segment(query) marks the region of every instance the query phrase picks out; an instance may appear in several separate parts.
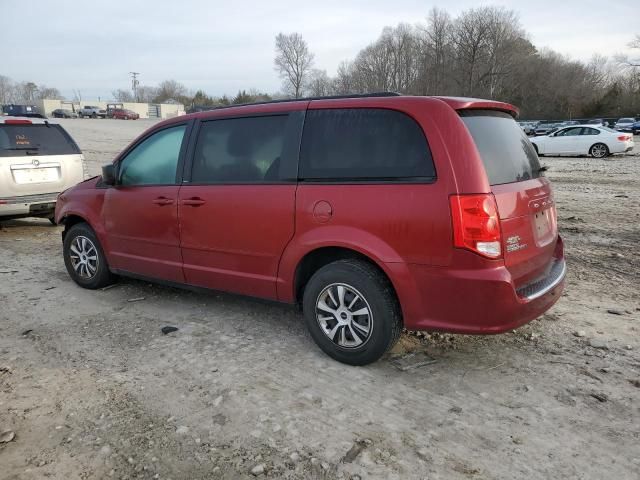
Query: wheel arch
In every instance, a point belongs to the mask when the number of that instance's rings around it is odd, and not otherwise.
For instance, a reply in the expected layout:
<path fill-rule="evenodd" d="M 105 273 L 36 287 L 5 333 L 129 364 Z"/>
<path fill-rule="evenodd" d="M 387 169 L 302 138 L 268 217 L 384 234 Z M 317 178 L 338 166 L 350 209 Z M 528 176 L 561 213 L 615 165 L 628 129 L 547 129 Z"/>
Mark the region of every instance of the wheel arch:
<path fill-rule="evenodd" d="M 64 229 L 62 233 L 63 242 L 66 235 L 71 228 L 75 225 L 81 223 L 86 223 L 98 236 L 98 233 L 94 227 L 91 223 L 86 217 L 74 212 L 67 214 L 61 219 L 60 224 L 64 225 Z M 100 237 L 97 238 L 101 241 Z"/>
<path fill-rule="evenodd" d="M 336 261 L 347 259 L 357 259 L 367 263 L 373 267 L 388 281 L 397 302 L 401 305 L 399 296 L 393 281 L 389 273 L 385 268 L 383 263 L 362 252 L 355 249 L 343 246 L 322 246 L 309 251 L 300 259 L 296 266 L 293 281 L 293 288 L 294 302 L 300 304 L 302 300 L 305 288 L 312 276 L 316 272 L 321 268 Z"/>
<path fill-rule="evenodd" d="M 592 155 L 593 157 L 592 151 L 593 147 L 600 144 L 605 146 L 607 153 L 602 157 L 595 157 L 598 158 L 605 158 L 609 155 L 611 155 L 611 150 L 607 143 L 603 141 L 595 141 L 588 149 L 588 155 Z"/>

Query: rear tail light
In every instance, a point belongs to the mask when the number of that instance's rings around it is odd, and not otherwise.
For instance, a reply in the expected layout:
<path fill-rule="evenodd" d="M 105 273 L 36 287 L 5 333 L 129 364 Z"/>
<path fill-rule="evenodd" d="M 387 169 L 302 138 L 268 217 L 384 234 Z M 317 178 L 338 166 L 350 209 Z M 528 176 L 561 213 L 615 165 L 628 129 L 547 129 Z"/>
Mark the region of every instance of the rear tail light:
<path fill-rule="evenodd" d="M 501 233 L 497 207 L 493 194 L 472 194 L 470 195 L 451 195 L 450 202 L 453 225 L 454 247 L 463 248 L 493 259 L 502 257 L 501 244 Z"/>
<path fill-rule="evenodd" d="M 622 135 L 617 137 L 617 139 L 620 141 L 626 141 L 630 139 L 630 136 L 626 135 Z"/>

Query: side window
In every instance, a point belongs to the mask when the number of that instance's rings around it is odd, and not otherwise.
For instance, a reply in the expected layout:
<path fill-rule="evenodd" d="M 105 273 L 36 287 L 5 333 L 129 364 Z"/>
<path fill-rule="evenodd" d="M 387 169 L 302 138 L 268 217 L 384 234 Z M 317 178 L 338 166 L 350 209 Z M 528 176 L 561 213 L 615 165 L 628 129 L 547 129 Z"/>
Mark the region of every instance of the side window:
<path fill-rule="evenodd" d="M 176 183 L 176 173 L 180 151 L 186 127 L 184 124 L 162 130 L 152 135 L 139 144 L 120 161 L 119 168 L 119 184 L 128 186 L 141 185 L 171 185 Z"/>
<path fill-rule="evenodd" d="M 403 113 L 393 110 L 364 108 L 362 109 L 339 109 L 311 110 L 307 112 L 300 155 L 300 178 L 308 180 L 400 180 L 422 178 L 434 179 L 435 169 L 425 135 L 415 120 Z"/>
<path fill-rule="evenodd" d="M 587 127 L 585 127 L 584 129 L 583 127 L 583 131 L 582 135 L 596 135 L 600 134 L 600 131 L 596 129 Z"/>
<path fill-rule="evenodd" d="M 573 127 L 575 128 L 571 128 L 564 130 L 563 136 L 577 136 L 581 134 L 581 128 L 577 128 Z"/>
<path fill-rule="evenodd" d="M 266 183 L 280 181 L 280 167 L 285 147 L 289 114 L 215 120 L 203 122 L 200 128 L 194 152 L 191 182 L 195 184 L 230 183 Z"/>

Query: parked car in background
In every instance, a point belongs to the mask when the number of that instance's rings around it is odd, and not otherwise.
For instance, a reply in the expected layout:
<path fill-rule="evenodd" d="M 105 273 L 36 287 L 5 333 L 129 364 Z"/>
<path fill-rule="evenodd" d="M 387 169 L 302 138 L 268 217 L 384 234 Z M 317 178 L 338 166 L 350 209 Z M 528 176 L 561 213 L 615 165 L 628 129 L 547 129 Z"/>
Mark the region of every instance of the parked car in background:
<path fill-rule="evenodd" d="M 107 113 L 105 109 L 101 109 L 96 106 L 85 106 L 78 112 L 79 118 L 106 118 Z"/>
<path fill-rule="evenodd" d="M 538 124 L 538 122 L 518 122 L 523 131 L 528 135 L 533 135 L 535 134 L 535 130 Z"/>
<path fill-rule="evenodd" d="M 78 118 L 78 114 L 68 109 L 57 109 L 52 111 L 51 116 L 55 118 Z"/>
<path fill-rule="evenodd" d="M 584 122 L 583 121 L 583 125 L 589 125 L 606 126 L 606 124 L 605 120 L 600 118 L 595 118 L 597 119 L 591 119 Z"/>
<path fill-rule="evenodd" d="M 2 106 L 2 114 L 9 116 L 16 116 L 32 118 L 48 118 L 40 112 L 37 106 L 33 105 L 25 105 L 7 104 Z"/>
<path fill-rule="evenodd" d="M 615 127 L 616 130 L 624 132 L 631 132 L 632 130 L 632 125 L 637 121 L 633 118 L 628 117 L 630 118 L 621 118 L 616 122 Z"/>
<path fill-rule="evenodd" d="M 557 128 L 559 127 L 559 123 L 557 122 L 540 122 L 536 128 L 535 131 L 535 135 L 545 135 Z"/>
<path fill-rule="evenodd" d="M 83 180 L 88 176 L 83 156 L 78 146 L 62 126 L 43 119 L 22 117 L 0 117 L 0 219 L 24 217 L 48 217 L 52 222 L 57 194 Z"/>
<path fill-rule="evenodd" d="M 637 121 L 631 125 L 631 131 L 632 133 L 637 135 L 640 134 L 640 121 Z"/>
<path fill-rule="evenodd" d="M 546 136 L 534 137 L 531 141 L 539 155 L 590 155 L 596 158 L 604 158 L 610 154 L 627 152 L 633 149 L 634 145 L 633 136 L 628 134 L 623 134 L 607 127 L 591 125 L 582 125 L 563 128 Z"/>
<path fill-rule="evenodd" d="M 113 118 L 112 114 L 114 110 L 119 109 L 124 109 L 124 105 L 121 103 L 108 103 L 106 106 L 106 114 L 107 118 Z"/>
<path fill-rule="evenodd" d="M 117 119 L 132 120 L 136 120 L 140 118 L 139 114 L 131 110 L 125 109 L 113 109 L 111 112 L 111 118 Z"/>
<path fill-rule="evenodd" d="M 381 94 L 235 106 L 173 118 L 152 126 L 103 169 L 103 177 L 85 181 L 60 195 L 55 218 L 64 225 L 63 257 L 69 275 L 81 287 L 93 289 L 109 285 L 118 274 L 237 293 L 302 305 L 305 321 L 313 339 L 332 358 L 358 366 L 378 360 L 397 340 L 402 328 L 480 334 L 509 331 L 541 315 L 562 296 L 565 263 L 552 190 L 530 142 L 514 120 L 517 110 L 509 104 L 487 100 Z"/>

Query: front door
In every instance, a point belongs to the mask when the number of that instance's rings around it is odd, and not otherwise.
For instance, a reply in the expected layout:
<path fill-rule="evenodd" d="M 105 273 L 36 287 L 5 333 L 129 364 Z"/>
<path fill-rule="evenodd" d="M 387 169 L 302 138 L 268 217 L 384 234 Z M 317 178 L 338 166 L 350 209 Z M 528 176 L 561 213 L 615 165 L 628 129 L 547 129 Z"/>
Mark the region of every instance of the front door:
<path fill-rule="evenodd" d="M 283 251 L 294 232 L 297 151 L 303 116 L 301 112 L 285 113 L 263 116 L 212 120 L 201 123 L 194 149 L 190 183 L 184 183 L 180 190 L 178 210 L 185 279 L 188 284 L 260 297 L 275 299 L 278 264 Z"/>
<path fill-rule="evenodd" d="M 571 154 L 576 154 L 579 149 L 579 141 L 582 128 L 580 127 L 571 127 L 558 131 L 553 137 L 549 138 L 554 148 L 548 153 Z"/>
<path fill-rule="evenodd" d="M 179 242 L 178 213 L 178 169 L 186 125 L 178 125 L 155 132 L 140 142 L 119 161 L 116 185 L 105 192 L 103 212 L 109 258 L 112 268 L 148 277 L 176 282 L 184 282 Z"/>

